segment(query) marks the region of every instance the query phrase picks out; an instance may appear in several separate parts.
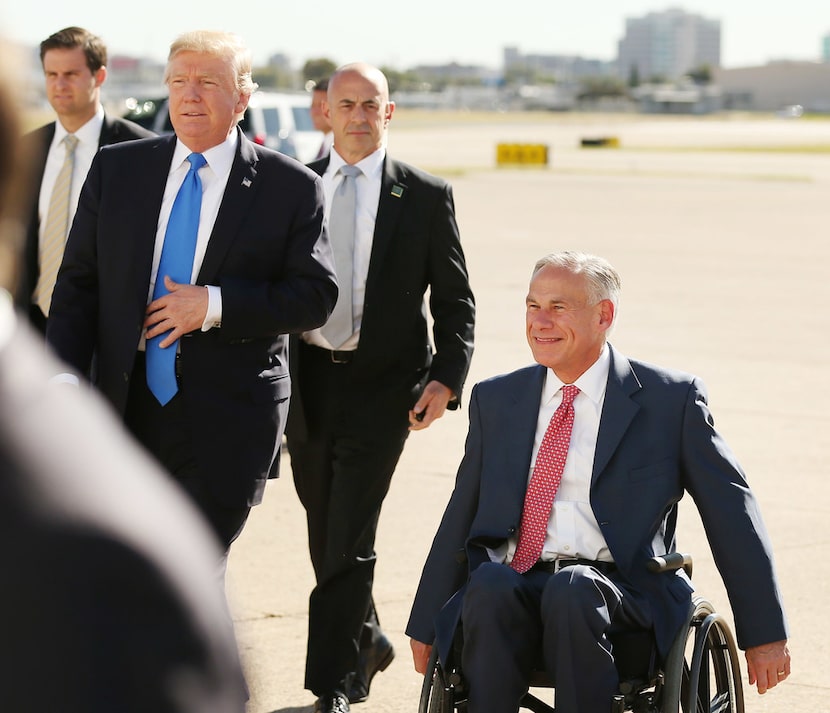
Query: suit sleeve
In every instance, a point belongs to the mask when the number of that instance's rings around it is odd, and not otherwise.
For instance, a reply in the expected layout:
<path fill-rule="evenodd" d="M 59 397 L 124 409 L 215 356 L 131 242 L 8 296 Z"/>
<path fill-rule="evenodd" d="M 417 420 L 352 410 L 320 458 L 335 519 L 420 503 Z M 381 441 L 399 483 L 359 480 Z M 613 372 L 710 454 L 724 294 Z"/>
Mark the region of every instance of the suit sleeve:
<path fill-rule="evenodd" d="M 223 305 L 222 332 L 225 339 L 294 333 L 310 330 L 320 326 L 328 319 L 337 299 L 337 286 L 327 231 L 324 224 L 324 200 L 321 180 L 316 177 L 312 180 L 298 176 L 292 186 L 294 203 L 293 212 L 286 231 L 285 246 L 272 274 L 252 277 L 250 271 L 244 276 L 225 274 L 220 281 Z M 268 195 L 268 200 L 276 203 L 281 210 L 292 197 L 283 191 L 283 199 L 276 190 Z"/>
<path fill-rule="evenodd" d="M 465 583 L 468 571 L 468 565 L 465 549 L 477 509 L 480 487 L 483 442 L 479 410 L 478 387 L 473 389 L 470 406 L 470 424 L 463 458 L 456 477 L 456 484 L 434 539 L 424 566 L 406 630 L 407 635 L 426 644 L 432 642 L 435 635 L 435 619 L 443 606 Z"/>
<path fill-rule="evenodd" d="M 433 317 L 433 334 L 436 350 L 431 367 L 429 378 L 448 386 L 459 400 L 469 368 L 473 350 L 475 306 L 456 219 L 452 189 L 448 184 L 444 184 L 431 221 L 430 230 L 431 235 L 429 261 L 430 279 L 430 310 Z M 450 408 L 457 407 L 456 402 L 451 404 Z"/>
<path fill-rule="evenodd" d="M 787 639 L 787 625 L 775 571 L 771 542 L 762 518 L 759 506 L 732 451 L 714 427 L 714 422 L 708 407 L 705 386 L 695 378 L 689 389 L 683 433 L 682 458 L 686 488 L 693 498 L 699 511 L 716 564 L 726 587 L 735 620 L 737 642 L 741 649 Z"/>

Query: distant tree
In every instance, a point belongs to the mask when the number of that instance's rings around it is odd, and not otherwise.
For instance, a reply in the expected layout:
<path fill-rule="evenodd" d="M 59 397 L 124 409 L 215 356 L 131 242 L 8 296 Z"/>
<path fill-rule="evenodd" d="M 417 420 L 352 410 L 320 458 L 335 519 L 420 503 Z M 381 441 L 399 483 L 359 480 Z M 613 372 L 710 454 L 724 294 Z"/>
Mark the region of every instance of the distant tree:
<path fill-rule="evenodd" d="M 402 71 L 383 66 L 379 67 L 386 77 L 389 85 L 390 94 L 400 91 L 415 91 L 424 89 L 425 79 L 412 70 Z M 431 88 L 436 89 L 433 85 Z"/>
<path fill-rule="evenodd" d="M 628 86 L 631 88 L 635 88 L 640 85 L 639 66 L 633 63 L 630 68 L 628 82 Z"/>
<path fill-rule="evenodd" d="M 328 58 L 313 58 L 306 61 L 303 66 L 302 73 L 304 82 L 312 81 L 317 82 L 328 77 L 336 70 L 338 65 Z"/>
<path fill-rule="evenodd" d="M 705 63 L 689 71 L 687 75 L 696 85 L 707 85 L 712 82 L 713 74 L 711 66 Z"/>
<path fill-rule="evenodd" d="M 585 77 L 580 82 L 580 88 L 577 98 L 580 100 L 593 100 L 606 97 L 623 97 L 628 94 L 627 89 L 623 81 L 619 77 L 603 76 L 598 76 L 594 77 Z"/>
<path fill-rule="evenodd" d="M 253 73 L 254 79 L 262 89 L 296 89 L 296 78 L 293 72 L 282 67 L 271 65 L 267 65 L 262 67 L 254 68 Z"/>

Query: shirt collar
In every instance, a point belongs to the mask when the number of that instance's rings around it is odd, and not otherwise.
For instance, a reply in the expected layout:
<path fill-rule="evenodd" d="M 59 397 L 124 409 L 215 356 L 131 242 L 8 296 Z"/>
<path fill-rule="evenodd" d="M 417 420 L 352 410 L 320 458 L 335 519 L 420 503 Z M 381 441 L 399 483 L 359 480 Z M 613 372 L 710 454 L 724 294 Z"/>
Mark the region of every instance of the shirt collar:
<path fill-rule="evenodd" d="M 226 140 L 221 143 L 202 152 L 208 165 L 215 175 L 219 176 L 229 173 L 234 159 L 238 142 L 238 130 L 230 131 Z M 193 151 L 186 146 L 181 140 L 177 138 L 176 146 L 171 164 L 170 172 L 172 173 L 179 169 Z"/>
<path fill-rule="evenodd" d="M 80 144 L 85 145 L 98 146 L 105 115 L 103 106 L 99 104 L 93 117 L 89 120 L 74 133 Z M 69 133 L 58 119 L 55 123 L 55 133 L 54 140 L 55 144 L 60 144 Z"/>
<path fill-rule="evenodd" d="M 605 393 L 610 366 L 610 351 L 607 343 L 605 343 L 598 358 L 574 383 L 595 405 L 601 403 Z M 558 377 L 552 369 L 548 367 L 542 397 L 542 404 L 548 404 L 553 399 L 564 384 Z"/>
<path fill-rule="evenodd" d="M 364 175 L 372 179 L 381 172 L 386 153 L 385 147 L 381 147 L 362 159 L 354 165 L 361 169 Z M 334 176 L 343 165 L 346 165 L 346 161 L 339 155 L 334 147 L 331 148 L 327 172 Z"/>

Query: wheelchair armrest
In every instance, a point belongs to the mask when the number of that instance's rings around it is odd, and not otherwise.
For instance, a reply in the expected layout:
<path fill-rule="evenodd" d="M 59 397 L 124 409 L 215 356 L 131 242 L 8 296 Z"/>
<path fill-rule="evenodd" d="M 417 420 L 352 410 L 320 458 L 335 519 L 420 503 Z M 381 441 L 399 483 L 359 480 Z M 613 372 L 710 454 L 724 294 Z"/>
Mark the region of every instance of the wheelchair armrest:
<path fill-rule="evenodd" d="M 649 571 L 653 573 L 659 573 L 675 571 L 681 568 L 686 572 L 687 576 L 691 579 L 692 575 L 693 562 L 691 554 L 676 552 L 672 552 L 662 556 L 655 556 L 649 559 L 646 564 Z"/>

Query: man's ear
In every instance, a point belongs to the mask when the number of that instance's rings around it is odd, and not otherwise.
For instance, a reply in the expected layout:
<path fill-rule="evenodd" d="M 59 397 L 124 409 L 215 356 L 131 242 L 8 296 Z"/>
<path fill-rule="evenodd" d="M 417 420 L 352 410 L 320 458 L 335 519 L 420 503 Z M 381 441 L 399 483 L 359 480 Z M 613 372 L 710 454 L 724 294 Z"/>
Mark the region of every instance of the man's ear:
<path fill-rule="evenodd" d="M 600 306 L 600 327 L 607 331 L 613 325 L 615 314 L 615 304 L 610 300 L 606 299 L 601 301 Z"/>

